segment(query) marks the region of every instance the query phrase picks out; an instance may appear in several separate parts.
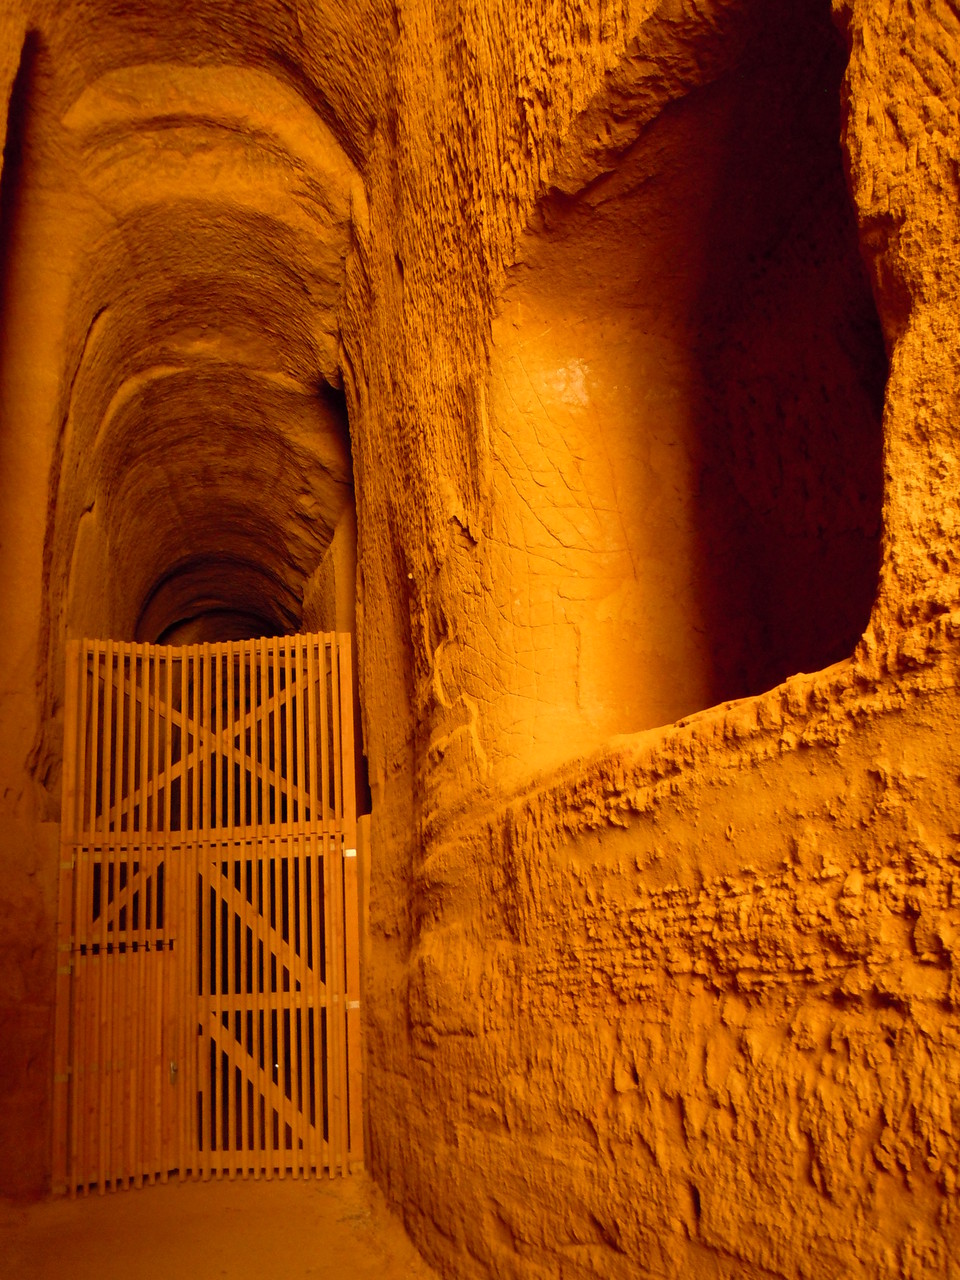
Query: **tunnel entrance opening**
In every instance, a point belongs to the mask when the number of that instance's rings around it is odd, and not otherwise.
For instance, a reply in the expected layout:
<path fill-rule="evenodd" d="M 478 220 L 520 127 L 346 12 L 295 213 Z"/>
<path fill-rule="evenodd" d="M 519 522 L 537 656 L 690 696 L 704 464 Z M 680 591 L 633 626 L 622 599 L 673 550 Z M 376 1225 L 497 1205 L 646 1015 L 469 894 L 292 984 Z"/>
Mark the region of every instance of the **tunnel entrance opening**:
<path fill-rule="evenodd" d="M 71 644 L 68 653 L 56 1036 L 54 1183 L 73 1194 L 188 1176 L 345 1173 L 363 1161 L 359 992 L 358 840 L 353 771 L 353 685 L 350 635 L 328 634 L 173 647 L 92 641 Z"/>

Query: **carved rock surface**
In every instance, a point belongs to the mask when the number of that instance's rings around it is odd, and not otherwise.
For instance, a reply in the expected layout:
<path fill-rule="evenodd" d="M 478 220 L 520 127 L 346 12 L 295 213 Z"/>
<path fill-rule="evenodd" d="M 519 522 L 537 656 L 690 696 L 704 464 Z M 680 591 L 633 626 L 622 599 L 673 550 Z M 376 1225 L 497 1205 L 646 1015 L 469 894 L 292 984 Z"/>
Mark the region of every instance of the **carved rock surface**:
<path fill-rule="evenodd" d="M 0 515 L 2 918 L 0 1189 L 41 1191 L 47 1171 L 63 641 L 71 633 L 182 641 L 356 622 L 374 828 L 364 991 L 371 1169 L 430 1262 L 448 1277 L 849 1277 L 926 1280 L 954 1275 L 960 1253 L 958 694 L 958 105 L 960 11 L 951 0 L 701 0 L 336 3 L 1 2 L 0 101 L 8 106 L 0 194 Z"/>

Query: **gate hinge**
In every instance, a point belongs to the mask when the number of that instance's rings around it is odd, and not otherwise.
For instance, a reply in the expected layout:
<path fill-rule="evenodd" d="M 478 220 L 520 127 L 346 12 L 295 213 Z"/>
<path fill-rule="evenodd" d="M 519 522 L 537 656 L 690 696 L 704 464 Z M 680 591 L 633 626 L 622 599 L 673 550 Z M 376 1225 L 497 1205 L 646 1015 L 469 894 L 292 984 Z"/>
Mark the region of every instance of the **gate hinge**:
<path fill-rule="evenodd" d="M 65 965 L 57 967 L 57 974 L 59 975 L 68 976 L 72 974 L 72 962 Z"/>
<path fill-rule="evenodd" d="M 345 849 L 343 855 L 344 858 L 357 857 L 357 852 L 355 848 L 351 848 L 349 849 Z"/>
<path fill-rule="evenodd" d="M 360 1006 L 360 1000 L 348 1000 L 346 1003 L 347 1010 L 359 1010 Z"/>
<path fill-rule="evenodd" d="M 70 1072 L 68 1071 L 64 1073 L 58 1073 L 54 1075 L 54 1084 L 65 1084 L 69 1083 L 70 1076 Z"/>

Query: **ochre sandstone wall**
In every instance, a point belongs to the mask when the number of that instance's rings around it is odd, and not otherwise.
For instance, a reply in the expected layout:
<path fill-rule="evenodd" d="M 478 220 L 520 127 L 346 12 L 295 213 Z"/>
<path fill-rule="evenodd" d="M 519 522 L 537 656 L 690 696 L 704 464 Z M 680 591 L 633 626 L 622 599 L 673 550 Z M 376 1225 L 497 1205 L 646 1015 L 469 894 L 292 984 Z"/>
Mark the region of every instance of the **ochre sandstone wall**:
<path fill-rule="evenodd" d="M 4 170 L 0 187 L 3 323 L 0 357 L 0 615 L 3 619 L 3 743 L 0 763 L 3 899 L 3 1101 L 0 1125 L 3 1190 L 41 1189 L 48 1179 L 51 1009 L 54 969 L 63 641 L 66 634 L 183 641 L 298 629 L 304 588 L 353 503 L 349 442 L 340 379 L 338 310 L 354 204 L 364 201 L 350 129 L 362 76 L 324 87 L 327 73 L 368 64 L 363 42 L 377 37 L 359 5 L 347 15 L 318 14 L 306 37 L 284 6 L 257 6 L 256 22 L 235 24 L 230 4 L 183 7 L 42 3 L 3 7 Z M 338 97 L 337 137 L 317 107 Z"/>
<path fill-rule="evenodd" d="M 11 642 L 3 657 L 4 961 L 2 1103 L 3 1190 L 42 1188 L 46 1161 L 61 646 L 69 632 L 172 638 L 348 617 L 355 501 L 362 722 L 373 804 L 366 1008 L 370 1165 L 430 1261 L 449 1277 L 945 1277 L 957 1266 L 960 1038 L 954 965 L 960 926 L 957 772 L 957 533 L 958 11 L 945 0 L 676 0 L 379 4 L 16 4 L 4 3 L 1 75 L 12 93 L 2 187 L 4 335 L 0 372 L 0 607 Z"/>

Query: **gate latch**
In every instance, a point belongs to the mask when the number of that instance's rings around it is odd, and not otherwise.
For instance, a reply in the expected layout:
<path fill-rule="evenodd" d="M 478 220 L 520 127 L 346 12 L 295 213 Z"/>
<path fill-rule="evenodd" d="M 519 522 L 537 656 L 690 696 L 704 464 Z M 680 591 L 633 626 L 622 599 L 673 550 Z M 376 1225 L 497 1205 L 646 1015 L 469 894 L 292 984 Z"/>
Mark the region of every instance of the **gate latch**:
<path fill-rule="evenodd" d="M 175 1084 L 178 1070 L 178 1065 L 176 1061 L 171 1061 L 169 1065 L 169 1077 L 171 1085 Z"/>

